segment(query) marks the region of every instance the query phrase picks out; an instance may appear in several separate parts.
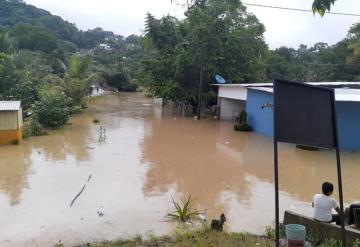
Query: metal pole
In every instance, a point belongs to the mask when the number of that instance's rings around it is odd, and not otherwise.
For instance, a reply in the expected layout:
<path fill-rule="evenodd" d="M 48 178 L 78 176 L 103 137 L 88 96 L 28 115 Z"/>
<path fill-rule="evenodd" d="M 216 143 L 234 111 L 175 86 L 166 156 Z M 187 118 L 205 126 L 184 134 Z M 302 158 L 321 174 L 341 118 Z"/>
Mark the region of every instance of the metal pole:
<path fill-rule="evenodd" d="M 343 198 L 342 179 L 341 165 L 340 158 L 340 154 L 339 147 L 337 147 L 336 150 L 337 167 L 338 179 L 339 196 L 340 210 L 341 227 L 342 239 L 342 246 L 345 247 L 346 247 L 346 235 L 344 217 L 344 207 Z"/>
<path fill-rule="evenodd" d="M 274 87 L 274 92 L 273 109 L 274 139 L 274 176 L 275 198 L 275 237 L 276 247 L 280 247 L 280 224 L 279 217 L 280 219 L 279 206 L 279 169 L 278 148 L 278 141 L 276 124 L 277 120 L 276 107 L 276 98 L 277 86 L 276 81 L 275 79 L 273 83 Z"/>
<path fill-rule="evenodd" d="M 200 121 L 201 115 L 201 102 L 202 104 L 201 99 L 202 89 L 203 73 L 203 64 L 201 60 L 200 73 L 199 85 L 198 96 L 198 106 L 197 117 Z"/>
<path fill-rule="evenodd" d="M 274 174 L 275 194 L 275 221 L 276 241 L 276 247 L 279 247 L 280 245 L 280 238 L 279 219 L 279 185 L 278 166 L 278 144 L 276 139 L 274 137 Z"/>
<path fill-rule="evenodd" d="M 340 158 L 339 143 L 338 133 L 337 122 L 337 117 L 335 103 L 335 92 L 333 92 L 332 97 L 333 118 L 332 121 L 333 121 L 333 125 L 334 131 L 333 129 L 334 134 L 336 150 L 337 171 L 338 177 L 339 200 L 340 208 L 340 212 L 339 212 L 341 223 L 342 246 L 342 247 L 346 247 L 346 235 L 344 217 L 344 209 L 343 196 L 342 179 L 341 162 Z"/>
<path fill-rule="evenodd" d="M 273 108 L 273 118 L 274 134 L 273 132 L 274 138 L 274 178 L 275 198 L 275 227 L 276 247 L 280 247 L 280 233 L 279 224 L 280 226 L 279 219 L 279 179 L 278 158 L 278 144 L 277 129 L 277 125 L 276 121 L 277 117 L 276 106 L 276 98 L 275 96 L 277 92 L 277 86 L 276 81 L 275 79 L 273 83 L 274 87 L 274 91 Z"/>

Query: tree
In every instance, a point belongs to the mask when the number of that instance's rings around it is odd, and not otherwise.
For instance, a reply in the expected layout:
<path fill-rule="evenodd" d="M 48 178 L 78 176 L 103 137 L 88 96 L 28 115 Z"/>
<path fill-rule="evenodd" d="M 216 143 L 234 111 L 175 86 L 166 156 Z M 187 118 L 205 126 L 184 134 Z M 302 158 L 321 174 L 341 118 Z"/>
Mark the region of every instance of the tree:
<path fill-rule="evenodd" d="M 44 127 L 60 127 L 66 124 L 69 118 L 70 112 L 69 104 L 69 100 L 64 93 L 59 90 L 59 88 L 53 87 L 45 87 L 40 90 L 40 100 L 35 103 L 33 110 L 34 116 L 34 120 L 39 123 Z"/>
<path fill-rule="evenodd" d="M 22 106 L 24 110 L 25 110 L 31 107 L 31 104 L 33 104 L 36 98 L 36 90 L 33 82 L 33 78 L 25 71 L 17 68 L 14 63 L 13 57 L 6 54 L 0 53 L 0 100 L 18 100 L 22 101 Z"/>
<path fill-rule="evenodd" d="M 335 2 L 337 0 L 314 0 L 313 2 L 312 9 L 314 13 L 319 13 L 323 17 L 326 11 L 330 11 L 331 7 Z"/>
<path fill-rule="evenodd" d="M 145 51 L 145 57 L 142 62 L 142 67 L 144 74 L 143 79 L 144 83 L 153 95 L 178 103 L 190 104 L 200 110 L 200 96 L 209 91 L 209 84 L 213 83 L 215 74 L 220 73 L 226 78 L 236 83 L 249 82 L 261 82 L 265 77 L 265 59 L 267 51 L 267 47 L 263 39 L 264 27 L 256 17 L 246 12 L 246 8 L 237 0 L 198 0 L 191 3 L 185 14 L 186 18 L 181 21 L 169 15 L 157 20 L 152 14 L 147 14 L 145 36 L 142 41 Z"/>
<path fill-rule="evenodd" d="M 355 64 L 359 65 L 360 63 L 360 23 L 355 23 L 350 29 L 348 35 L 349 43 L 348 48 L 350 52 L 347 59 L 347 63 L 351 64 Z"/>
<path fill-rule="evenodd" d="M 9 53 L 13 47 L 13 39 L 9 37 L 9 32 L 4 30 L 2 32 L 0 29 L 0 53 Z"/>
<path fill-rule="evenodd" d="M 16 39 L 18 48 L 21 49 L 27 49 L 35 51 L 42 51 L 46 53 L 50 53 L 54 51 L 58 48 L 57 40 L 55 36 L 49 31 L 43 27 L 35 26 L 28 24 L 20 24 L 15 26 L 12 33 Z"/>
<path fill-rule="evenodd" d="M 16 68 L 13 62 L 13 60 L 11 56 L 3 53 L 0 53 L 0 96 L 3 100 L 6 96 L 8 96 L 9 91 L 19 78 L 19 74 L 17 73 Z"/>

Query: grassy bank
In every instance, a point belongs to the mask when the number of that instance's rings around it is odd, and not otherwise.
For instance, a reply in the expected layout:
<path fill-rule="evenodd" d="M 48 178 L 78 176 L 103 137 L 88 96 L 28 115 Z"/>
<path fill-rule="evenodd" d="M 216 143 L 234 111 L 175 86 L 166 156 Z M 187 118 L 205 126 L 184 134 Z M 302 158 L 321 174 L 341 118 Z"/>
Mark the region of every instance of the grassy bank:
<path fill-rule="evenodd" d="M 253 246 L 268 247 L 275 246 L 274 242 L 263 237 L 260 237 L 244 233 L 235 233 L 217 232 L 207 229 L 194 231 L 180 231 L 175 233 L 171 236 L 159 237 L 152 236 L 145 240 L 140 237 L 137 237 L 131 240 L 122 240 L 110 242 L 106 242 L 87 244 L 80 245 L 77 247 L 89 247 L 87 246 L 96 247 L 194 247 L 192 246 L 201 247 L 246 247 L 255 247 Z"/>

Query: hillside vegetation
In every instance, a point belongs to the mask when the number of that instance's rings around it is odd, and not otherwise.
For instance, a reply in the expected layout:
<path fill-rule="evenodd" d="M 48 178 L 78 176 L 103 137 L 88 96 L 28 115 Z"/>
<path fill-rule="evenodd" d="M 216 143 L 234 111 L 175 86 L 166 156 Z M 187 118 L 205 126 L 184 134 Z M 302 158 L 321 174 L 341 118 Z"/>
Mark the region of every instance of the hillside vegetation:
<path fill-rule="evenodd" d="M 195 113 L 201 108 L 208 108 L 216 103 L 216 92 L 209 85 L 215 82 L 214 75 L 220 74 L 230 83 L 246 83 L 269 82 L 276 78 L 303 81 L 360 81 L 360 23 L 355 23 L 349 31 L 347 37 L 332 46 L 320 41 L 311 47 L 303 44 L 297 48 L 285 47 L 270 50 L 264 39 L 265 28 L 255 15 L 248 13 L 246 7 L 238 0 L 231 1 L 215 0 L 193 0 L 185 13 L 185 18 L 180 20 L 172 16 L 155 17 L 149 13 L 145 16 L 145 30 L 142 36 L 131 35 L 126 37 L 98 28 L 86 31 L 80 30 L 74 24 L 64 20 L 60 17 L 19 0 L 0 0 L 0 99 L 16 99 L 22 101 L 25 110 L 32 108 L 37 101 L 41 101 L 42 89 L 48 88 L 64 94 L 69 98 L 69 107 L 73 109 L 84 106 L 82 99 L 87 93 L 90 84 L 107 85 L 121 91 L 135 91 L 138 86 L 146 90 L 148 95 L 159 97 L 190 109 Z M 83 64 L 80 76 L 74 77 L 73 71 L 76 64 Z"/>

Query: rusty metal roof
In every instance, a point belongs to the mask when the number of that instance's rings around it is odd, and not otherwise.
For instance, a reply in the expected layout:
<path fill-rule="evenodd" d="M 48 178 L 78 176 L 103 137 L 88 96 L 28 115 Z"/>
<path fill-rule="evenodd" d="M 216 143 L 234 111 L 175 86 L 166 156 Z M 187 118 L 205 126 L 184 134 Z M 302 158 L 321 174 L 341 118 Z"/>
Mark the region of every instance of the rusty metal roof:
<path fill-rule="evenodd" d="M 0 111 L 16 111 L 20 109 L 21 107 L 21 101 L 0 101 Z"/>

